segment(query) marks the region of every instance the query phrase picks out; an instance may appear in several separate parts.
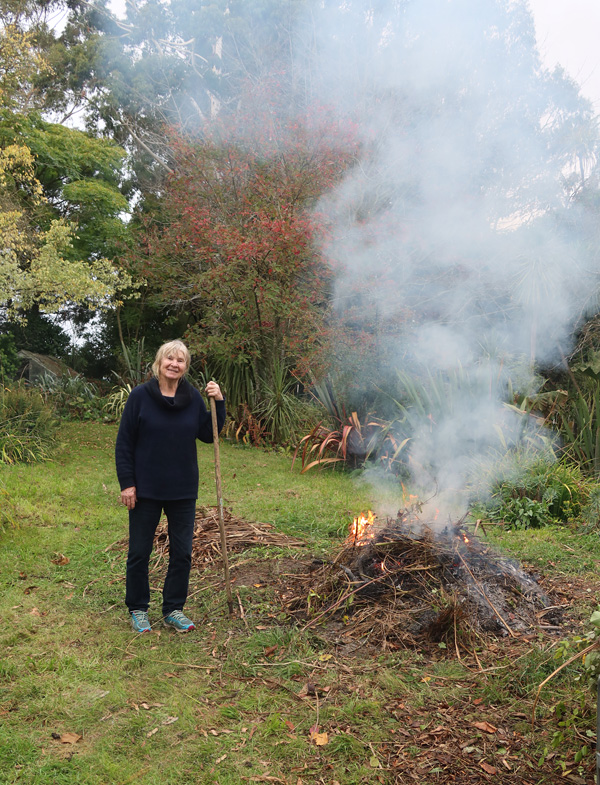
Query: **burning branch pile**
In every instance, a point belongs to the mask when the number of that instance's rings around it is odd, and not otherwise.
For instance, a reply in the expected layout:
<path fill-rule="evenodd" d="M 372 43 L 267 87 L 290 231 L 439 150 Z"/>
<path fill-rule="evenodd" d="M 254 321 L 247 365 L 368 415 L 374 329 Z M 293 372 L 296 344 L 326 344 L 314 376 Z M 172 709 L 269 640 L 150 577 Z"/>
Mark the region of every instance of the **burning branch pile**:
<path fill-rule="evenodd" d="M 356 519 L 342 549 L 333 562 L 319 564 L 310 575 L 303 575 L 298 595 L 288 601 L 288 610 L 296 617 L 312 626 L 326 619 L 337 621 L 347 634 L 366 636 L 391 648 L 419 646 L 429 643 L 451 646 L 460 657 L 460 648 L 471 648 L 474 637 L 484 635 L 517 637 L 543 627 L 550 629 L 557 619 L 556 610 L 534 579 L 512 561 L 495 553 L 474 535 L 467 533 L 462 520 L 441 528 L 420 522 L 417 508 L 401 510 L 395 519 L 388 518 L 382 526 L 377 527 L 373 513 Z"/>

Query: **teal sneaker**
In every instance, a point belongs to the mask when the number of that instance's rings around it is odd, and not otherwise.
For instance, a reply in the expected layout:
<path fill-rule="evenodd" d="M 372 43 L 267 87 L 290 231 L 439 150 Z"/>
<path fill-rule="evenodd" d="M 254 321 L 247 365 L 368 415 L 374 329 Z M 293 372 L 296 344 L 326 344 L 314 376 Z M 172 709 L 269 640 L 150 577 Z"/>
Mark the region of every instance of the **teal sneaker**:
<path fill-rule="evenodd" d="M 164 624 L 175 629 L 179 632 L 187 632 L 195 629 L 194 623 L 188 618 L 184 614 L 181 610 L 175 610 L 164 617 Z"/>
<path fill-rule="evenodd" d="M 137 633 L 150 632 L 151 628 L 147 611 L 139 610 L 130 611 L 131 615 L 131 623 L 133 630 Z"/>

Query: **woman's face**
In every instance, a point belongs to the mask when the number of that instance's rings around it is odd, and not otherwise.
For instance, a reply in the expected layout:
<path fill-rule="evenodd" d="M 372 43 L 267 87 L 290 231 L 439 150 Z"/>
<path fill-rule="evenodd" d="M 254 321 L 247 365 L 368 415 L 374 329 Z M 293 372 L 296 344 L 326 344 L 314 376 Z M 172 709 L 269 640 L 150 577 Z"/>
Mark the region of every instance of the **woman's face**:
<path fill-rule="evenodd" d="M 174 352 L 169 352 L 161 359 L 159 367 L 159 377 L 171 381 L 178 381 L 184 374 L 186 370 L 186 360 L 183 354 L 176 351 Z"/>

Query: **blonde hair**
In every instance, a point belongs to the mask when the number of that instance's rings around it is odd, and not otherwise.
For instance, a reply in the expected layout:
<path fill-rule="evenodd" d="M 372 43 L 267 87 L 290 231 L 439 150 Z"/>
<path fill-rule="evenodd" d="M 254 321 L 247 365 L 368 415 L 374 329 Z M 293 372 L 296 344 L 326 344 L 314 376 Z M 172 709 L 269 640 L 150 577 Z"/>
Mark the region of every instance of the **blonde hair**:
<path fill-rule="evenodd" d="M 191 358 L 189 350 L 181 340 L 173 340 L 163 344 L 157 351 L 152 367 L 152 370 L 154 377 L 159 378 L 160 365 L 164 357 L 171 353 L 183 354 L 186 363 L 185 372 L 186 374 L 190 365 Z"/>

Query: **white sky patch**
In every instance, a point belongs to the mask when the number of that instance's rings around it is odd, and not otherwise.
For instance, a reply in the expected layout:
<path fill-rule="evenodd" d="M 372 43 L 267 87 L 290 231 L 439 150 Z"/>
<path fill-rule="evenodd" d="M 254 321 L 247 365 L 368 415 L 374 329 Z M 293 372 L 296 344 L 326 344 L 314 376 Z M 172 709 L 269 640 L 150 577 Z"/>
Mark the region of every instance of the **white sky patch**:
<path fill-rule="evenodd" d="M 600 32 L 600 2 L 596 0 L 529 0 L 529 6 L 534 18 L 538 48 L 544 63 L 551 71 L 558 64 L 580 85 L 582 94 L 592 102 L 596 111 L 600 111 L 600 47 L 598 43 Z"/>
<path fill-rule="evenodd" d="M 126 0 L 110 0 L 107 4 L 108 9 L 116 16 L 121 19 L 125 18 Z"/>

